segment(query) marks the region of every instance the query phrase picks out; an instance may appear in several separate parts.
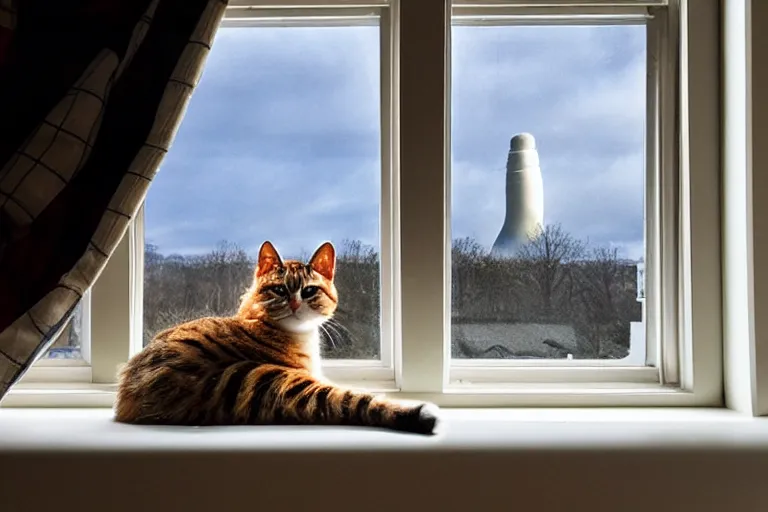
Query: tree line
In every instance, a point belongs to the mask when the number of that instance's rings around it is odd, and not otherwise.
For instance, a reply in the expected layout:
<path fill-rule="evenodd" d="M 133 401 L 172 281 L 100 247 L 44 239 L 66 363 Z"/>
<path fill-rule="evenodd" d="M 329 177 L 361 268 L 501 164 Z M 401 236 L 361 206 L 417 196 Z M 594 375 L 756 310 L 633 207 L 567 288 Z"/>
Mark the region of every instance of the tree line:
<path fill-rule="evenodd" d="M 592 247 L 555 225 L 545 227 L 539 236 L 520 248 L 512 258 L 492 254 L 471 238 L 455 239 L 452 244 L 451 293 L 451 317 L 453 323 L 526 323 L 571 325 L 581 341 L 577 357 L 624 357 L 629 343 L 629 322 L 641 320 L 641 305 L 637 300 L 636 264 L 621 258 L 615 248 Z M 230 315 L 237 309 L 241 295 L 251 283 L 255 261 L 238 245 L 224 241 L 207 254 L 187 256 L 161 254 L 159 247 L 149 243 L 145 247 L 144 304 L 144 344 L 160 330 L 187 320 L 207 315 Z M 334 318 L 322 332 L 324 357 L 366 359 L 379 358 L 380 267 L 379 256 L 375 248 L 354 240 L 344 240 L 337 249 L 337 268 L 336 285 L 339 292 L 339 307 Z M 297 259 L 307 260 L 308 255 L 302 254 Z M 466 352 L 463 357 L 477 356 Z"/>
<path fill-rule="evenodd" d="M 621 257 L 617 248 L 593 246 L 572 236 L 559 225 L 548 225 L 528 243 L 521 246 L 513 257 L 501 257 L 491 254 L 472 238 L 453 240 L 451 277 L 452 297 L 451 317 L 453 323 L 516 323 L 570 325 L 580 341 L 575 358 L 623 358 L 629 349 L 630 323 L 642 320 L 642 305 L 637 299 L 637 263 Z M 465 357 L 478 357 L 470 352 Z"/>

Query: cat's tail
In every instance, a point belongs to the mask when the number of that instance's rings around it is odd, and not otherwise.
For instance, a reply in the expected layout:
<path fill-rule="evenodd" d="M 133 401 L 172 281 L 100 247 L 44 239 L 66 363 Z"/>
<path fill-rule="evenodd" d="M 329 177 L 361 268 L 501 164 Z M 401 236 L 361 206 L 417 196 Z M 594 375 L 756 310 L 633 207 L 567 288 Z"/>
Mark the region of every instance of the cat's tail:
<path fill-rule="evenodd" d="M 348 425 L 377 427 L 422 434 L 433 434 L 438 421 L 439 409 L 433 404 L 421 402 L 399 402 L 365 392 L 346 389 L 318 380 L 305 371 L 290 370 L 280 367 L 261 366 L 245 379 L 237 397 L 234 414 L 239 419 L 238 423 L 263 424 Z"/>

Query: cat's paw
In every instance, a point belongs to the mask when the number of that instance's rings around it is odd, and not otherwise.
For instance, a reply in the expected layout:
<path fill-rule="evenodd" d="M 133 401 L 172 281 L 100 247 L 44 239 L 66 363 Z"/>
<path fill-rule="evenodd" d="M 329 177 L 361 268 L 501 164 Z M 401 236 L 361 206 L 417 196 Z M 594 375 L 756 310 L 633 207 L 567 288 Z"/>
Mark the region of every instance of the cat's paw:
<path fill-rule="evenodd" d="M 419 423 L 421 430 L 419 433 L 430 434 L 434 434 L 437 427 L 440 421 L 440 409 L 436 404 L 430 403 L 425 403 L 419 407 Z"/>
<path fill-rule="evenodd" d="M 434 434 L 436 429 L 439 424 L 440 410 L 438 406 L 432 403 L 425 402 L 414 406 L 399 417 L 396 423 L 396 429 L 407 432 L 426 435 L 430 435 Z"/>

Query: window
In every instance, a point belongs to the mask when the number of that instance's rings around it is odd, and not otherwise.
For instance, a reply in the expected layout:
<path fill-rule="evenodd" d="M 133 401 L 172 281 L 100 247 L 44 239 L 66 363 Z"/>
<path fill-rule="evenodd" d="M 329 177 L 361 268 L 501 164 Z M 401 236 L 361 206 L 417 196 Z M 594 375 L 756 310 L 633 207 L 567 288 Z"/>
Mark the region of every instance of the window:
<path fill-rule="evenodd" d="M 127 235 L 94 287 L 92 367 L 94 382 L 114 382 L 114 370 L 161 328 L 196 316 L 231 313 L 250 280 L 258 245 L 270 238 L 285 257 L 306 257 L 322 240 L 331 239 L 339 250 L 340 313 L 324 334 L 324 367 L 331 380 L 452 406 L 665 405 L 717 405 L 722 391 L 721 339 L 709 320 L 720 314 L 719 306 L 700 297 L 719 291 L 719 248 L 703 235 L 720 233 L 718 215 L 705 198 L 718 196 L 717 162 L 689 163 L 699 147 L 718 143 L 716 126 L 688 126 L 689 112 L 717 109 L 718 98 L 700 92 L 691 77 L 715 64 L 718 57 L 700 49 L 686 25 L 696 4 L 682 0 L 573 1 L 376 0 L 311 2 L 238 0 L 231 4 L 173 145 Z"/>
<path fill-rule="evenodd" d="M 90 357 L 90 347 L 91 341 L 90 330 L 91 292 L 87 292 L 80 303 L 76 307 L 72 317 L 66 324 L 48 349 L 25 374 L 21 382 L 27 383 L 36 382 L 50 383 L 71 382 L 90 382 L 91 378 Z"/>
<path fill-rule="evenodd" d="M 645 146 L 647 57 L 646 50 L 647 27 L 643 19 L 619 25 L 581 21 L 571 24 L 546 25 L 513 18 L 510 25 L 486 25 L 470 17 L 455 18 L 452 31 L 451 322 L 451 351 L 453 359 L 520 359 L 603 360 L 605 364 L 646 365 L 641 281 L 637 278 L 646 255 L 644 233 Z"/>
<path fill-rule="evenodd" d="M 328 238 L 337 247 L 339 304 L 335 317 L 321 328 L 323 354 L 329 373 L 350 371 L 359 368 L 393 379 L 391 329 L 382 328 L 383 320 L 391 316 L 382 303 L 382 279 L 390 272 L 382 272 L 382 250 L 391 247 L 391 238 L 382 228 L 388 210 L 390 165 L 382 159 L 381 70 L 381 9 L 374 8 L 284 12 L 231 9 L 218 33 L 203 74 L 169 154 L 152 185 L 143 208 L 143 305 L 142 345 L 146 345 L 159 330 L 200 316 L 233 314 L 252 277 L 259 246 L 270 239 L 284 258 L 307 260 L 315 248 Z"/>
<path fill-rule="evenodd" d="M 55 360 L 78 361 L 85 361 L 84 355 L 86 336 L 85 331 L 87 328 L 87 321 L 84 317 L 84 311 L 87 307 L 81 301 L 76 307 L 73 315 L 55 341 L 46 352 L 43 358 L 49 361 Z"/>
<path fill-rule="evenodd" d="M 692 214 L 691 191 L 718 186 L 708 169 L 689 169 L 690 140 L 686 119 L 692 102 L 704 99 L 688 79 L 693 68 L 682 9 L 688 2 L 509 2 L 455 1 L 449 17 L 441 4 L 401 4 L 401 49 L 409 47 L 407 60 L 401 53 L 400 132 L 402 315 L 402 387 L 418 396 L 436 396 L 453 405 L 523 404 L 527 405 L 712 403 L 719 400 L 720 375 L 717 363 L 717 334 L 704 334 L 708 311 L 697 307 L 691 293 L 691 275 L 696 274 L 696 285 L 716 291 L 720 286 L 701 272 L 713 252 L 693 250 L 691 232 L 719 227 Z M 437 58 L 449 46 L 450 60 Z"/>

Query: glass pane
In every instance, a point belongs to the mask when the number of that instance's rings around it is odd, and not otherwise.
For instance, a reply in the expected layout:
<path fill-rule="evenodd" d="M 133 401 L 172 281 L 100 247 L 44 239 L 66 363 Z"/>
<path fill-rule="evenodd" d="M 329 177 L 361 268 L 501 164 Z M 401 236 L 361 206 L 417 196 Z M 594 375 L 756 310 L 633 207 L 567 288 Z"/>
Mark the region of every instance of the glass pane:
<path fill-rule="evenodd" d="M 646 45 L 645 26 L 457 26 L 453 27 L 452 100 L 452 356 L 465 359 L 623 359 L 626 364 L 645 364 L 645 337 L 641 277 L 645 247 L 644 232 Z"/>
<path fill-rule="evenodd" d="M 283 257 L 306 260 L 321 242 L 331 240 L 339 253 L 336 283 L 340 298 L 336 318 L 324 326 L 324 357 L 333 358 L 375 359 L 380 357 L 379 224 L 381 160 L 380 143 L 379 26 L 221 28 L 201 80 L 194 93 L 174 143 L 148 193 L 145 214 L 144 344 L 159 330 L 198 316 L 234 314 L 240 297 L 251 281 L 258 249 L 264 240 L 271 240 Z"/>
<path fill-rule="evenodd" d="M 76 307 L 72 317 L 67 324 L 56 340 L 41 357 L 41 359 L 66 359 L 79 360 L 83 359 L 81 351 L 82 349 L 84 324 L 83 305 L 82 300 Z"/>

